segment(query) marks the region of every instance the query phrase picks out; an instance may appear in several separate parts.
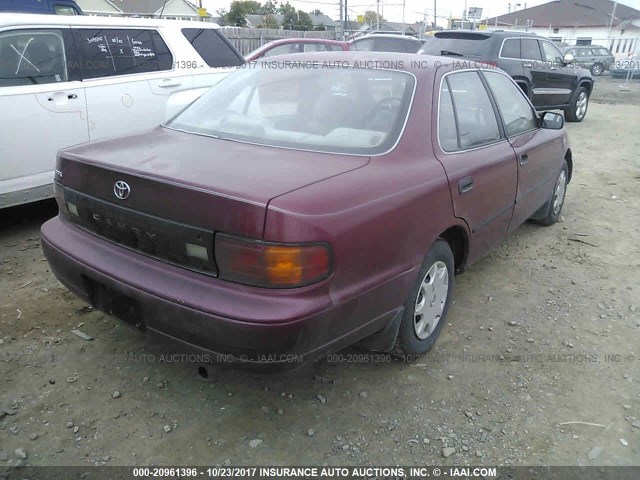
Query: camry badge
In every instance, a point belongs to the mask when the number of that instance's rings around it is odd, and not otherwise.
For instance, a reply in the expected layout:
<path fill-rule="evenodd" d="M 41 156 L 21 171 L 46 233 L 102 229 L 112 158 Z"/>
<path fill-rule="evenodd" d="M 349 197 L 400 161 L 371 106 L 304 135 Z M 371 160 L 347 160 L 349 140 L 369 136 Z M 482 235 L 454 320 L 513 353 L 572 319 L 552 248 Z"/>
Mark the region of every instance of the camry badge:
<path fill-rule="evenodd" d="M 129 186 L 126 182 L 122 181 L 116 181 L 113 190 L 116 197 L 121 200 L 124 200 L 128 198 L 131 192 L 131 190 Z"/>

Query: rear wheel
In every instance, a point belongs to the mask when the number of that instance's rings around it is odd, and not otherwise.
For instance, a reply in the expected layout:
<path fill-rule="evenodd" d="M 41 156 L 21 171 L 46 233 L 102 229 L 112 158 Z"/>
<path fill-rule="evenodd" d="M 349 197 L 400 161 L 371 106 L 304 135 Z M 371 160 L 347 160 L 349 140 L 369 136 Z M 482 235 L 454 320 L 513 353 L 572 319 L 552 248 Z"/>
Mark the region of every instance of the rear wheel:
<path fill-rule="evenodd" d="M 588 106 L 589 96 L 588 91 L 583 87 L 579 87 L 579 88 L 569 108 L 564 110 L 565 114 L 565 117 L 568 122 L 581 122 L 584 118 L 586 114 Z"/>
<path fill-rule="evenodd" d="M 411 361 L 416 356 L 426 353 L 434 344 L 444 324 L 452 298 L 454 282 L 454 258 L 450 246 L 446 241 L 438 239 L 433 245 L 423 261 L 416 281 L 405 303 L 405 310 L 394 348 L 393 353 L 407 361 Z"/>
<path fill-rule="evenodd" d="M 603 65 L 599 63 L 595 63 L 591 68 L 590 70 L 592 75 L 594 76 L 598 76 L 602 74 L 604 70 Z"/>

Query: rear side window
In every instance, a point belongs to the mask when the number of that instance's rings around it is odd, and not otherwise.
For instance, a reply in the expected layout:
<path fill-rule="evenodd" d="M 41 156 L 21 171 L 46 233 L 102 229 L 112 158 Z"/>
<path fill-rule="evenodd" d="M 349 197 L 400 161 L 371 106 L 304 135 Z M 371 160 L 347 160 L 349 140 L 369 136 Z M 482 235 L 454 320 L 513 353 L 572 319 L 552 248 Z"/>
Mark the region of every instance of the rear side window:
<path fill-rule="evenodd" d="M 288 44 L 280 45 L 270 49 L 265 52 L 263 56 L 265 57 L 269 57 L 288 54 L 295 54 L 301 52 L 301 43 L 290 43 Z"/>
<path fill-rule="evenodd" d="M 511 38 L 509 39 L 505 39 L 502 49 L 501 54 L 502 57 L 507 58 L 520 59 L 520 39 L 516 38 Z"/>
<path fill-rule="evenodd" d="M 62 30 L 54 29 L 27 29 L 23 30 L 7 31 L 0 33 L 0 86 L 14 86 L 65 82 L 68 81 L 66 57 Z"/>
<path fill-rule="evenodd" d="M 611 56 L 611 54 L 607 49 L 603 48 L 599 48 L 594 50 L 597 55 L 604 56 Z"/>
<path fill-rule="evenodd" d="M 87 79 L 168 70 L 172 70 L 173 58 L 166 44 L 156 30 L 124 29 L 73 29 L 73 34 L 80 61 L 72 67 L 80 69 L 82 78 Z"/>
<path fill-rule="evenodd" d="M 442 83 L 440 94 L 440 104 L 438 122 L 438 136 L 440 145 L 443 150 L 447 152 L 452 152 L 458 149 L 458 140 L 456 123 L 454 110 L 448 83 L 445 79 Z"/>
<path fill-rule="evenodd" d="M 476 71 L 468 71 L 447 75 L 445 79 L 451 94 L 457 129 L 457 135 L 458 149 L 467 149 L 494 143 L 501 138 L 496 116 L 488 94 Z"/>
<path fill-rule="evenodd" d="M 402 39 L 381 38 L 377 38 L 375 42 L 375 51 L 392 52 L 405 53 L 407 52 L 406 48 Z"/>
<path fill-rule="evenodd" d="M 209 66 L 213 68 L 239 66 L 244 64 L 244 60 L 220 33 L 213 29 L 183 28 L 182 32 L 185 37 L 191 44 L 196 51 Z"/>
<path fill-rule="evenodd" d="M 54 8 L 55 14 L 60 15 L 76 15 L 77 13 L 75 9 L 71 7 L 67 6 L 62 6 L 56 5 Z"/>
<path fill-rule="evenodd" d="M 521 41 L 521 51 L 522 59 L 535 60 L 542 60 L 540 50 L 537 39 L 527 39 L 523 38 Z"/>
<path fill-rule="evenodd" d="M 487 41 L 490 37 L 486 35 L 469 32 L 446 32 L 444 33 L 436 33 L 433 38 L 424 44 L 421 48 L 425 54 L 432 55 L 438 55 L 461 56 L 475 58 L 489 58 L 489 50 L 491 43 Z"/>

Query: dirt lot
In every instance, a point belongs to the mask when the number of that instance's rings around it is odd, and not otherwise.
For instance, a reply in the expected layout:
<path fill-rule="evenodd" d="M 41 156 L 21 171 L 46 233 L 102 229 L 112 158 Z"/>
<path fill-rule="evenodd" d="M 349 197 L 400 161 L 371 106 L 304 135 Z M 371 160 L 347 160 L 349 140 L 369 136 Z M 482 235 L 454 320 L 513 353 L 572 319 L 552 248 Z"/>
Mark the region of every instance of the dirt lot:
<path fill-rule="evenodd" d="M 525 224 L 493 254 L 457 278 L 456 301 L 435 349 L 416 363 L 358 361 L 359 350 L 346 350 L 340 362 L 326 362 L 288 374 L 262 375 L 209 366 L 206 379 L 198 373 L 199 363 L 167 361 L 148 337 L 106 315 L 89 309 L 61 286 L 50 271 L 39 246 L 39 225 L 56 211 L 51 203 L 0 212 L 0 466 L 19 462 L 35 465 L 166 465 L 213 464 L 348 465 L 363 464 L 640 465 L 640 194 L 640 81 L 630 85 L 631 92 L 620 91 L 618 82 L 599 78 L 586 121 L 568 125 L 576 165 L 561 223 L 549 228 Z M 71 333 L 76 327 L 95 338 L 88 342 Z M 453 447 L 456 452 L 444 458 L 443 447 Z M 20 461 L 14 450 L 22 448 L 27 457 Z"/>

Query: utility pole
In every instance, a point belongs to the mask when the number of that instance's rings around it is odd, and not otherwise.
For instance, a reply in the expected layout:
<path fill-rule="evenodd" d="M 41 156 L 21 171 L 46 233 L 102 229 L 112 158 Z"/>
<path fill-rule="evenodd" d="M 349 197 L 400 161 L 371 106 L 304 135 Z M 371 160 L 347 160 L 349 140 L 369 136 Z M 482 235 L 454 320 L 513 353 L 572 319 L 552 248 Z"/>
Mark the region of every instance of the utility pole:
<path fill-rule="evenodd" d="M 199 0 L 199 7 L 200 9 L 204 8 L 202 6 L 202 0 Z M 204 16 L 200 16 L 199 19 L 201 21 L 205 21 L 205 20 Z"/>
<path fill-rule="evenodd" d="M 615 16 L 615 12 L 617 7 L 617 0 L 614 3 L 613 9 L 610 20 L 608 31 L 609 49 L 611 46 L 611 34 L 613 21 Z"/>
<path fill-rule="evenodd" d="M 436 6 L 437 0 L 434 0 L 434 4 L 433 21 L 433 27 L 435 28 L 437 24 L 437 19 Z"/>
<path fill-rule="evenodd" d="M 379 31 L 380 16 L 379 14 L 380 4 L 380 0 L 377 0 L 377 4 L 376 17 L 377 20 L 376 31 Z"/>
<path fill-rule="evenodd" d="M 402 31 L 401 29 L 403 36 L 405 33 L 405 0 L 403 0 L 402 20 Z"/>
<path fill-rule="evenodd" d="M 343 19 L 344 8 L 343 4 L 343 0 L 340 0 L 339 4 L 340 12 L 340 22 L 339 24 L 342 30 L 342 33 L 340 37 L 341 40 L 344 40 L 345 36 L 345 30 L 346 32 L 345 23 L 346 23 Z"/>
<path fill-rule="evenodd" d="M 344 26 L 343 30 L 347 30 L 349 26 L 348 15 L 348 0 L 344 0 Z"/>

